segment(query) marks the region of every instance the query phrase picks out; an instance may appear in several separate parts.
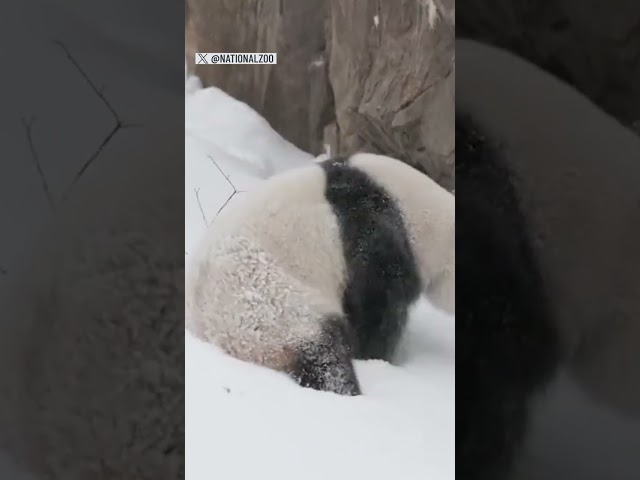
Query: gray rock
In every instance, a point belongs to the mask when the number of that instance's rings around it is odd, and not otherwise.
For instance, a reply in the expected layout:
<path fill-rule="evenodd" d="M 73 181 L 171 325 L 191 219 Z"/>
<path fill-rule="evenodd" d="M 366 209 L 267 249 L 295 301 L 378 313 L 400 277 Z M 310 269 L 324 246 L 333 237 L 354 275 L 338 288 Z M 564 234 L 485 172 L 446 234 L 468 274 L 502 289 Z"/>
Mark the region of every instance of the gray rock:
<path fill-rule="evenodd" d="M 320 143 L 317 139 L 314 144 L 310 140 L 310 132 L 318 129 L 315 119 L 310 119 L 311 96 L 325 87 L 318 87 L 317 74 L 310 73 L 310 65 L 321 57 L 325 44 L 324 26 L 325 0 L 315 0 L 302 2 L 289 0 L 248 0 L 240 2 L 233 0 L 187 0 L 188 12 L 185 34 L 188 71 L 199 76 L 204 86 L 217 86 L 234 97 L 246 103 L 266 118 L 274 129 L 297 147 L 315 154 Z M 278 52 L 278 65 L 194 65 L 195 52 L 230 53 L 265 53 Z"/>
<path fill-rule="evenodd" d="M 413 1 L 331 0 L 332 21 L 329 75 L 335 99 L 335 111 L 338 128 L 338 148 L 340 152 L 368 151 L 391 155 L 421 169 L 446 188 L 452 189 L 454 184 L 454 63 L 455 25 L 452 14 L 452 5 L 426 1 Z"/>
<path fill-rule="evenodd" d="M 386 154 L 400 159 L 424 171 L 447 189 L 454 187 L 454 83 L 455 5 L 453 0 L 311 0 L 304 2 L 265 0 L 234 1 L 187 0 L 189 13 L 186 29 L 186 39 L 189 70 L 200 77 L 205 87 L 214 85 L 257 110 L 284 138 L 315 155 L 323 153 L 327 145 L 333 155 L 363 151 Z M 193 66 L 195 51 L 206 52 L 278 52 L 278 66 Z"/>

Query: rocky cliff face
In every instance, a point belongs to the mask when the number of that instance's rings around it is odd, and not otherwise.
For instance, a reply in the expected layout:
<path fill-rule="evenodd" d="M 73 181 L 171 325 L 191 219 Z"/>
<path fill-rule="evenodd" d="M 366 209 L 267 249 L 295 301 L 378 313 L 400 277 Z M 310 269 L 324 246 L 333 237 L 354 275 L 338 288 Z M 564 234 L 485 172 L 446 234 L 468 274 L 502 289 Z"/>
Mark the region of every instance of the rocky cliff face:
<path fill-rule="evenodd" d="M 366 151 L 391 155 L 419 168 L 448 189 L 454 187 L 454 84 L 455 0 L 310 0 L 305 2 L 281 0 L 187 0 L 186 46 L 189 69 L 200 77 L 204 86 L 216 86 L 253 107 L 267 119 L 275 130 L 297 146 L 317 155 L 328 145 L 332 154 Z M 278 66 L 197 66 L 193 64 L 195 51 L 204 52 L 278 52 Z"/>
<path fill-rule="evenodd" d="M 309 117 L 313 76 L 309 72 L 312 63 L 325 49 L 324 21 L 326 5 L 323 0 L 298 1 L 292 0 L 187 0 L 188 10 L 186 25 L 186 51 L 189 71 L 199 76 L 204 86 L 217 86 L 227 93 L 251 106 L 268 120 L 272 127 L 288 140 L 304 150 L 310 150 L 310 124 Z M 278 65 L 226 65 L 222 66 L 194 65 L 195 52 L 241 53 L 256 52 L 278 52 Z"/>
<path fill-rule="evenodd" d="M 454 20 L 452 7 L 433 2 L 412 0 L 392 1 L 332 0 L 329 63 L 329 80 L 334 95 L 337 132 L 337 150 L 348 152 L 363 150 L 390 154 L 422 169 L 437 181 L 449 188 L 453 187 L 454 132 Z"/>

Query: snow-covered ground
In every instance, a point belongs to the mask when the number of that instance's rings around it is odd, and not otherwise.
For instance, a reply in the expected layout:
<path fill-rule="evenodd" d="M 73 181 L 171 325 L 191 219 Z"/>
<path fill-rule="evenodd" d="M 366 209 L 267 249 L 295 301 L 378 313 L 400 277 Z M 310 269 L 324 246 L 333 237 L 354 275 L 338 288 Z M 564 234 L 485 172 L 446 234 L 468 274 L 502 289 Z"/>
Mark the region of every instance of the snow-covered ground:
<path fill-rule="evenodd" d="M 455 478 L 455 320 L 432 308 L 426 302 L 417 306 L 412 315 L 398 367 L 379 361 L 358 361 L 355 366 L 365 395 L 358 397 L 347 397 L 301 388 L 284 375 L 267 369 L 238 361 L 186 333 L 186 480 L 272 478 L 280 480 L 317 479 L 430 479 L 446 480 Z M 224 208 L 233 208 L 233 202 L 258 182 L 276 172 L 313 162 L 314 158 L 285 141 L 253 110 L 215 88 L 200 89 L 197 79 L 186 80 L 185 209 L 186 256 L 223 205 L 233 196 Z"/>
<path fill-rule="evenodd" d="M 455 475 L 455 320 L 421 303 L 411 317 L 399 367 L 382 362 L 356 362 L 357 373 L 362 382 L 364 397 L 348 398 L 300 388 L 283 375 L 235 360 L 186 333 L 186 480 L 218 478 L 241 480 L 252 478 L 303 479 L 453 479 Z M 198 240 L 217 211 L 235 190 L 246 191 L 275 171 L 309 163 L 313 158 L 284 141 L 252 110 L 215 88 L 202 90 L 196 78 L 186 80 L 185 206 L 187 251 Z M 565 478 L 635 480 L 640 469 L 640 421 L 613 412 L 588 397 L 565 375 L 561 375 L 537 402 L 522 468 L 516 480 L 561 479 Z M 226 207 L 232 207 L 235 195 Z"/>

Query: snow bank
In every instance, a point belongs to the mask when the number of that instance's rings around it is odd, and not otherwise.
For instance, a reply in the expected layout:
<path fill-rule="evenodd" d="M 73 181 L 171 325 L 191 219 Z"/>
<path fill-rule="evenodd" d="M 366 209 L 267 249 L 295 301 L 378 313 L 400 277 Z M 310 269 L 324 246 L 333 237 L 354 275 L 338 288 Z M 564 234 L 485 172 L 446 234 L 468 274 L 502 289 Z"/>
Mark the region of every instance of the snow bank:
<path fill-rule="evenodd" d="M 343 397 L 329 393 L 300 388 L 285 375 L 233 359 L 212 346 L 204 343 L 187 333 L 185 369 L 186 373 L 186 471 L 188 480 L 222 478 L 230 480 L 256 478 L 339 480 L 357 478 L 378 479 L 401 478 L 405 480 L 430 478 L 453 479 L 455 456 L 455 352 L 453 347 L 454 325 L 450 318 L 422 303 L 412 317 L 408 332 L 411 341 L 405 344 L 404 360 L 401 366 L 393 366 L 383 361 L 357 361 L 355 366 L 365 395 L 359 397 Z"/>
<path fill-rule="evenodd" d="M 273 130 L 265 119 L 244 103 L 236 100 L 216 87 L 201 89 L 197 81 L 191 77 L 186 80 L 191 85 L 185 88 L 186 95 L 185 108 L 185 131 L 187 137 L 199 139 L 215 146 L 244 163 L 259 176 L 264 178 L 280 171 L 303 165 L 312 160 L 313 156 L 299 149 L 285 140 Z"/>

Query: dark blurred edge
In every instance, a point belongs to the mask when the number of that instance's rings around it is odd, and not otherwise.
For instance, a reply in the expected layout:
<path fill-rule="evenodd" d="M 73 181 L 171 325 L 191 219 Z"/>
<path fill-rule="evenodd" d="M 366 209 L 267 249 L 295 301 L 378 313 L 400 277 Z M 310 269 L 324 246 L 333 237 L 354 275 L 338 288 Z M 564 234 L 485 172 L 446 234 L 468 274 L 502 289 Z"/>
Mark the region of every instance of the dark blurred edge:
<path fill-rule="evenodd" d="M 638 292 L 638 277 L 629 271 L 640 271 L 637 222 L 640 217 L 640 171 L 629 158 L 621 159 L 614 139 L 623 138 L 622 128 L 640 133 L 640 2 L 621 0 L 606 2 L 479 0 L 458 0 L 456 12 L 456 38 L 474 40 L 501 48 L 531 62 L 571 86 L 620 123 L 620 129 L 607 144 L 604 132 L 583 128 L 584 145 L 588 145 L 594 132 L 601 144 L 610 146 L 602 160 L 602 182 L 621 179 L 614 197 L 602 198 L 594 190 L 566 191 L 567 202 L 579 207 L 567 221 L 572 223 L 575 251 L 588 254 L 578 256 L 582 271 L 607 272 L 611 278 L 584 278 L 580 285 L 559 284 L 554 286 L 569 292 L 585 287 L 582 296 L 601 310 L 586 315 L 611 312 L 610 322 L 601 322 L 579 348 L 570 369 L 562 365 L 560 377 L 531 401 L 528 426 L 513 422 L 510 429 L 477 436 L 489 441 L 482 445 L 469 446 L 468 429 L 512 418 L 520 420 L 523 406 L 516 384 L 511 390 L 515 397 L 500 397 L 501 381 L 489 376 L 478 378 L 476 374 L 492 362 L 489 358 L 466 358 L 458 349 L 457 376 L 457 473 L 463 480 L 480 479 L 556 480 L 567 477 L 594 480 L 640 478 L 640 464 L 635 453 L 640 447 L 640 420 L 638 413 L 640 366 L 640 313 L 632 292 Z M 461 182 L 458 178 L 461 143 L 456 137 L 456 193 L 458 222 L 460 234 L 484 228 L 487 244 L 467 245 L 456 240 L 462 266 L 457 266 L 457 295 L 475 281 L 492 292 L 491 275 L 508 262 L 504 257 L 486 257 L 488 243 L 495 250 L 519 244 L 521 232 L 507 237 L 514 227 L 503 206 L 493 208 L 481 227 L 476 218 L 496 199 L 479 196 L 473 182 Z M 585 239 L 579 232 L 590 219 L 589 210 L 611 209 L 601 249 L 585 251 Z M 477 340 L 467 337 L 477 331 L 467 326 L 487 321 L 478 316 L 483 307 L 478 299 L 478 309 L 471 312 L 464 303 L 457 306 L 456 344 L 461 348 L 477 346 Z M 483 462 L 467 452 L 489 452 L 499 464 L 496 444 L 508 452 L 518 451 L 517 466 L 511 474 L 483 471 Z M 520 131 L 520 143 L 545 152 L 553 151 L 548 138 L 534 137 L 536 124 L 530 123 L 531 131 Z M 474 388 L 486 390 L 484 406 L 465 396 Z M 456 55 L 456 81 L 460 82 L 466 57 Z M 569 131 L 579 130 L 582 120 L 598 125 L 598 118 L 576 118 Z M 468 124 L 462 125 L 456 108 L 456 135 L 473 129 Z M 577 168 L 573 173 L 578 182 L 592 175 Z M 622 212 L 615 209 L 618 204 L 631 205 L 635 197 L 637 204 Z M 495 414 L 495 418 L 476 418 L 477 411 Z M 565 158 L 556 158 L 559 179 Z M 501 365 L 503 371 L 517 370 L 521 365 Z M 506 68 L 499 73 L 507 80 L 513 74 Z M 546 189 L 543 179 L 553 175 L 542 175 L 537 188 Z M 493 271 L 473 271 L 473 266 L 497 269 Z M 607 184 L 603 191 L 616 191 L 616 186 Z M 501 358 L 499 353 L 490 352 L 486 357 Z M 520 429 L 526 432 L 521 443 L 518 437 Z M 479 252 L 485 256 L 474 260 L 470 257 Z M 514 283 L 526 281 L 520 277 L 507 288 L 515 288 Z M 597 289 L 598 284 L 619 286 Z M 492 125 L 499 124 L 500 119 L 492 118 Z M 572 116 L 567 112 L 561 112 L 565 119 Z M 475 80 L 470 78 L 463 81 L 469 85 Z M 577 270 L 567 261 L 566 268 Z M 489 331 L 481 338 L 491 338 Z M 565 267 L 556 265 L 558 273 Z M 498 186 L 494 193 L 503 194 Z M 474 150 L 473 140 L 467 146 Z"/>
<path fill-rule="evenodd" d="M 503 48 L 529 61 L 574 87 L 623 124 L 640 131 L 640 72 L 638 65 L 640 54 L 640 29 L 637 22 L 640 17 L 640 3 L 630 0 L 615 0 L 610 2 L 561 0 L 554 2 L 539 0 L 496 0 L 489 2 L 478 0 L 457 0 L 456 35 L 462 38 L 470 38 Z"/>
<path fill-rule="evenodd" d="M 3 69 L 0 97 L 1 172 L 3 209 L 0 298 L 0 478 L 20 478 L 9 469 L 8 458 L 37 478 L 74 479 L 184 479 L 184 104 L 182 88 L 184 63 L 184 10 L 181 2 L 171 0 L 136 2 L 87 2 L 23 0 L 4 3 L 0 8 L 0 59 Z"/>

